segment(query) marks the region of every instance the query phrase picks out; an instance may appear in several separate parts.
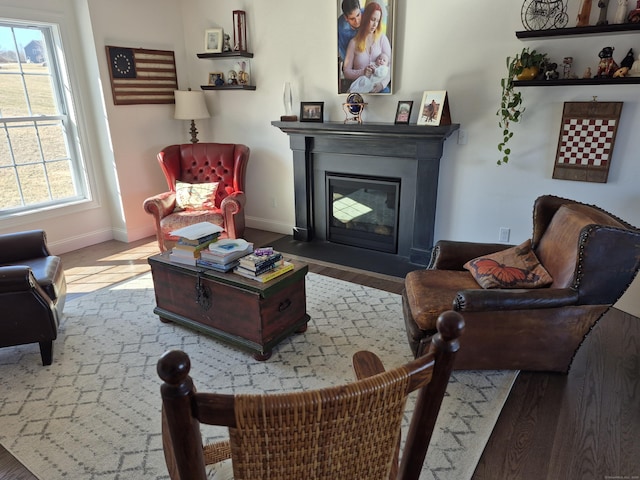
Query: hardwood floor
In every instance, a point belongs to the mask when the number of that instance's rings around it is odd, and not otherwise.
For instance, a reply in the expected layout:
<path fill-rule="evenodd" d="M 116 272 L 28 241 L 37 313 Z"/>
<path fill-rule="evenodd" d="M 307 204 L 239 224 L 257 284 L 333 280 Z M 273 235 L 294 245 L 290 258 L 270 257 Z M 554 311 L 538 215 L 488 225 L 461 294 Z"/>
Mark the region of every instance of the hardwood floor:
<path fill-rule="evenodd" d="M 640 373 L 640 320 L 614 308 L 594 328 L 579 351 L 569 375 L 521 372 L 502 412 L 473 477 L 474 480 L 518 479 L 527 480 L 640 479 Z M 149 271 L 147 258 L 158 252 L 155 239 L 150 238 L 128 244 L 112 241 L 62 255 L 70 299 Z M 403 287 L 402 279 L 305 259 L 313 272 L 399 294 Z M 33 480 L 37 479 L 0 445 L 0 480 Z M 267 245 L 282 236 L 249 228 L 245 237 L 257 245 Z"/>

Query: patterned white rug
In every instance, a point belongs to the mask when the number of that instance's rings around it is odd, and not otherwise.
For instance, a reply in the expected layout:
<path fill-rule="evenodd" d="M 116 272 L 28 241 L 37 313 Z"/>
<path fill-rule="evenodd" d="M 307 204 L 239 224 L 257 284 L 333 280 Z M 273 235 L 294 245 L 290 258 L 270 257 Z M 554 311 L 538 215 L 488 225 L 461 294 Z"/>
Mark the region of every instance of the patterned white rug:
<path fill-rule="evenodd" d="M 183 327 L 161 323 L 153 313 L 155 301 L 150 273 L 134 279 L 68 302 L 58 339 L 54 344 L 54 360 L 50 367 L 42 367 L 37 344 L 0 349 L 0 442 L 42 480 L 72 479 L 84 480 L 167 479 L 160 437 L 160 381 L 156 373 L 156 361 L 164 351 L 177 348 L 186 351 L 192 359 L 192 375 L 198 389 L 225 392 L 269 392 L 315 388 L 354 380 L 350 357 L 358 350 L 367 349 L 379 355 L 387 367 L 398 365 L 411 359 L 403 326 L 400 296 L 314 274 L 307 276 L 307 311 L 311 317 L 308 330 L 281 343 L 267 362 L 256 362 L 250 354 Z M 453 372 L 421 479 L 469 480 L 518 372 Z M 207 435 L 216 436 L 224 432 L 212 431 Z"/>

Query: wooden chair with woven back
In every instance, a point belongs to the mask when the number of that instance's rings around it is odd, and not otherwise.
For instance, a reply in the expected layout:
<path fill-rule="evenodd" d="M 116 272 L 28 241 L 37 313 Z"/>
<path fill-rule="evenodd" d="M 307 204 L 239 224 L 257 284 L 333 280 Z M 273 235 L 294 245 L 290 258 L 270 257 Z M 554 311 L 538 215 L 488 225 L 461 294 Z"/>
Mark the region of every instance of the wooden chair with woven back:
<path fill-rule="evenodd" d="M 163 446 L 170 477 L 174 480 L 206 480 L 207 474 L 206 465 L 231 459 L 234 480 L 259 479 L 279 480 L 322 479 L 332 480 L 419 479 L 428 447 L 453 366 L 464 324 L 462 317 L 457 312 L 444 312 L 438 320 L 438 334 L 423 344 L 421 355 L 405 365 L 386 371 L 377 355 L 366 351 L 357 352 L 353 359 L 357 380 L 349 384 L 308 391 L 277 394 L 221 394 L 197 392 L 189 375 L 190 361 L 186 353 L 175 349 L 165 353 L 158 362 L 157 371 L 163 382 L 161 389 L 163 408 Z M 204 446 L 199 423 L 229 427 L 229 440 Z M 400 460 L 401 427 L 407 396 L 418 389 L 418 395 Z"/>

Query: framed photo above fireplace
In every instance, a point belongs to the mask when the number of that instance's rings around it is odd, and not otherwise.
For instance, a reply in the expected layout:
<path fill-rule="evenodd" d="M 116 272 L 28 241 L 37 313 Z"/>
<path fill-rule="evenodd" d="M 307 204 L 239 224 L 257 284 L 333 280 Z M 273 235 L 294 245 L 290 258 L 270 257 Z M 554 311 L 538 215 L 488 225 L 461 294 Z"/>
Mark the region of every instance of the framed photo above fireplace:
<path fill-rule="evenodd" d="M 337 10 L 338 76 L 338 94 L 352 93 L 369 94 L 391 94 L 394 81 L 393 69 L 394 65 L 393 59 L 396 7 L 396 0 L 336 0 Z"/>
<path fill-rule="evenodd" d="M 323 120 L 324 102 L 301 102 L 300 111 L 300 122 L 318 122 L 322 124 Z"/>

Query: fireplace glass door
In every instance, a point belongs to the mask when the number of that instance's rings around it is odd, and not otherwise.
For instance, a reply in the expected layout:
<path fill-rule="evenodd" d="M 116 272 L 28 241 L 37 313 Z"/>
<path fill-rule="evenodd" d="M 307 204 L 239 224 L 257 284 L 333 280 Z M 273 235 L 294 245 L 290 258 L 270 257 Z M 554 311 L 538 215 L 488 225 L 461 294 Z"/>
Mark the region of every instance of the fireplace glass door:
<path fill-rule="evenodd" d="M 400 180 L 391 178 L 358 176 L 333 173 L 326 173 L 327 223 L 327 240 L 332 242 L 365 248 L 390 253 L 397 253 L 397 241 L 400 189 Z"/>

